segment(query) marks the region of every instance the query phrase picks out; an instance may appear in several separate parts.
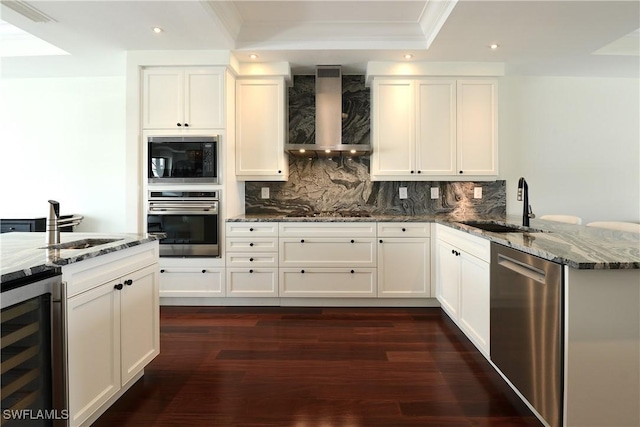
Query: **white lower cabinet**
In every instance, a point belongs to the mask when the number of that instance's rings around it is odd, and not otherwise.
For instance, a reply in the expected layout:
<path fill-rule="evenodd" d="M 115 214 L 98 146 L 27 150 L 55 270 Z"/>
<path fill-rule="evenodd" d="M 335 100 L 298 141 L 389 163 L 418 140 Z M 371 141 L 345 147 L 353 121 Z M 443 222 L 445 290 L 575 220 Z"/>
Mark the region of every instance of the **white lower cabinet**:
<path fill-rule="evenodd" d="M 257 223 L 229 222 L 226 226 L 226 297 L 279 297 L 278 276 L 278 223 L 272 222 Z"/>
<path fill-rule="evenodd" d="M 430 223 L 379 223 L 377 228 L 378 236 L 377 263 L 378 288 L 377 297 L 407 298 L 430 297 L 431 252 L 430 247 Z"/>
<path fill-rule="evenodd" d="M 280 297 L 376 297 L 376 268 L 280 268 Z"/>
<path fill-rule="evenodd" d="M 459 231 L 438 224 L 437 228 L 436 259 L 436 295 L 443 309 L 483 354 L 488 358 L 490 349 L 490 241 Z"/>
<path fill-rule="evenodd" d="M 110 254 L 123 259 L 115 259 L 106 255 L 63 267 L 63 280 L 67 283 L 68 297 L 66 303 L 66 312 L 68 355 L 68 407 L 71 426 L 81 425 L 107 404 L 132 379 L 159 353 L 159 301 L 157 251 L 157 242 Z M 154 264 L 148 264 L 149 257 L 155 257 Z"/>

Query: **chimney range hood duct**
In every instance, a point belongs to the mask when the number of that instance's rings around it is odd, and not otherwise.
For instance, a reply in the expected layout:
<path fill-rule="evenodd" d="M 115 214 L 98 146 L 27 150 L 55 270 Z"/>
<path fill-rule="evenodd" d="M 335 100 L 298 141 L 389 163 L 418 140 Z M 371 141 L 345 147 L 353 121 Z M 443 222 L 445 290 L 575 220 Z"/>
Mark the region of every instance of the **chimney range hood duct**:
<path fill-rule="evenodd" d="M 315 144 L 287 144 L 285 148 L 291 155 L 303 157 L 325 157 L 344 156 L 351 157 L 369 154 L 371 150 L 371 146 L 367 144 L 342 144 L 342 75 L 340 66 L 316 66 L 315 93 L 316 98 L 315 103 L 316 108 L 315 125 Z"/>

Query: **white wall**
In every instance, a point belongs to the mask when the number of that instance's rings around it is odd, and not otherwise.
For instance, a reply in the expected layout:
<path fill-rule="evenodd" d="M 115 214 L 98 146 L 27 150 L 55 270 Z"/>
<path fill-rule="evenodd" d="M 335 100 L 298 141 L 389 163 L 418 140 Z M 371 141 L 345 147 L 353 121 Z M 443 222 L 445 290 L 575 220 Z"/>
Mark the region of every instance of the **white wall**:
<path fill-rule="evenodd" d="M 128 184 L 125 180 L 125 77 L 99 77 L 0 79 L 0 186 L 0 218 L 46 217 L 49 198 L 61 202 L 61 214 L 81 214 L 86 218 L 76 231 L 119 232 L 130 232 L 125 221 L 125 189 Z"/>
<path fill-rule="evenodd" d="M 518 178 L 523 175 L 529 184 L 531 205 L 535 214 L 571 214 L 581 216 L 585 223 L 597 220 L 614 220 L 640 222 L 640 79 L 559 77 L 504 77 L 500 84 L 500 177 L 507 180 L 507 209 L 509 214 L 522 214 L 522 203 L 516 200 Z"/>

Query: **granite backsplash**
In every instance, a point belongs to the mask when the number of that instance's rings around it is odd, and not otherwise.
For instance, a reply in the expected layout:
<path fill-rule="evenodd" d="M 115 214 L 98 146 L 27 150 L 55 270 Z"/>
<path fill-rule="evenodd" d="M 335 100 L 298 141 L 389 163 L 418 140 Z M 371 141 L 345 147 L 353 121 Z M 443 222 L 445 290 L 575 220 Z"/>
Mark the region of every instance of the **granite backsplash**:
<path fill-rule="evenodd" d="M 245 182 L 246 214 L 269 213 L 287 213 L 298 211 L 364 210 L 378 214 L 433 214 L 506 216 L 506 182 L 502 180 L 485 182 L 421 182 L 409 181 L 405 182 L 371 181 L 369 171 L 370 157 L 346 158 L 322 158 L 308 159 L 289 156 L 290 173 L 288 182 Z M 370 94 L 364 83 L 364 76 L 343 76 L 343 144 L 370 144 Z M 294 85 L 289 90 L 289 143 L 314 143 L 315 135 L 315 76 L 294 76 Z M 474 189 L 477 185 L 482 187 L 482 199 L 473 199 Z M 270 199 L 261 199 L 261 190 L 264 186 L 270 188 Z M 399 187 L 407 187 L 408 199 L 399 199 Z M 439 198 L 430 199 L 431 187 L 439 187 Z"/>

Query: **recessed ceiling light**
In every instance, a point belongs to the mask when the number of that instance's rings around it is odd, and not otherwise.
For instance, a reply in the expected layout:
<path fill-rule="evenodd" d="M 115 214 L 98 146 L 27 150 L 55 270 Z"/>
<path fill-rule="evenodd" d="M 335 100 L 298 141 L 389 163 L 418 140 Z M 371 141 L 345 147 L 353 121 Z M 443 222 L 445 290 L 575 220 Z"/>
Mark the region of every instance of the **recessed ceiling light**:
<path fill-rule="evenodd" d="M 494 50 L 498 49 L 499 45 L 497 44 L 492 44 L 488 47 L 490 47 L 490 49 Z"/>
<path fill-rule="evenodd" d="M 254 60 L 258 58 L 258 55 L 256 54 L 251 54 L 249 55 L 250 59 Z"/>
<path fill-rule="evenodd" d="M 331 153 L 331 150 L 330 149 L 326 149 L 325 152 L 326 153 Z"/>
<path fill-rule="evenodd" d="M 300 153 L 304 153 L 307 151 L 304 149 L 300 149 L 299 151 Z"/>
<path fill-rule="evenodd" d="M 412 58 L 414 56 L 411 54 L 405 54 L 404 56 L 405 60 L 406 58 L 407 60 Z"/>
<path fill-rule="evenodd" d="M 158 27 L 153 27 L 152 30 L 154 33 L 160 33 L 164 31 L 162 28 Z"/>
<path fill-rule="evenodd" d="M 349 151 L 351 152 L 350 153 L 354 154 L 357 152 L 355 151 L 357 150 L 353 149 Z"/>

